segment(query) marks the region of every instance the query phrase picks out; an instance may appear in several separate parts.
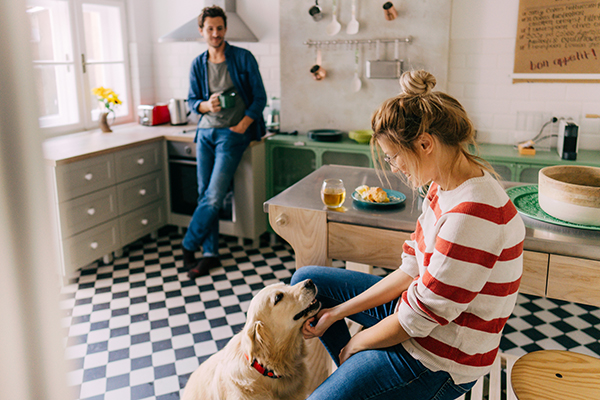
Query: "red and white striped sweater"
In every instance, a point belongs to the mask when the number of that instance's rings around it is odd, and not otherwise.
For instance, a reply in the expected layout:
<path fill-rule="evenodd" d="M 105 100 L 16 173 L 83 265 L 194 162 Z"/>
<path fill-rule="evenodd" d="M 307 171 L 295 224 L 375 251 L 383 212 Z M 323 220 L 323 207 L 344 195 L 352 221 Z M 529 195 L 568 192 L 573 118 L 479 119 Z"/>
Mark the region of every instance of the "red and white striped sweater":
<path fill-rule="evenodd" d="M 423 203 L 423 211 L 417 222 L 416 230 L 404 244 L 401 269 L 415 279 L 404 293 L 397 308 L 398 318 L 402 326 L 412 338 L 403 344 L 407 351 L 432 371 L 445 370 L 451 375 L 456 384 L 471 382 L 488 372 L 498 351 L 502 329 L 514 308 L 522 272 L 524 225 L 515 207 L 500 184 L 487 171 L 484 176 L 468 180 L 454 190 L 442 191 L 436 183 L 432 184 Z"/>

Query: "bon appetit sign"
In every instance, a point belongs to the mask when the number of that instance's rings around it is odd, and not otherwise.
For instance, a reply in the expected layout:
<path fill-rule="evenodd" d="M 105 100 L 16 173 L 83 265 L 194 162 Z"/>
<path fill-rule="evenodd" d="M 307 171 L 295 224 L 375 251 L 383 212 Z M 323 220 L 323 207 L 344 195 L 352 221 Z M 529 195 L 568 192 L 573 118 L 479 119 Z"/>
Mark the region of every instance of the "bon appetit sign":
<path fill-rule="evenodd" d="M 520 0 L 515 53 L 514 74 L 532 74 L 532 79 L 520 79 L 515 81 L 549 81 L 538 74 L 552 74 L 552 81 L 562 81 L 554 74 L 600 74 L 600 1 L 564 0 Z M 534 73 L 538 79 L 533 77 Z"/>

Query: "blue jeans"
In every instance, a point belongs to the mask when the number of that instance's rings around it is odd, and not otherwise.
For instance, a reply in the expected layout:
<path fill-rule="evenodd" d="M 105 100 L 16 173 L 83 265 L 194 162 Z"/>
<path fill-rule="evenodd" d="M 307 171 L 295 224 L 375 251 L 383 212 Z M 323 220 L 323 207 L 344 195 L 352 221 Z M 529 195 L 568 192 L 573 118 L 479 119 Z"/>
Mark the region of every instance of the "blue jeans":
<path fill-rule="evenodd" d="M 201 245 L 204 257 L 217 257 L 219 242 L 219 211 L 233 179 L 234 174 L 243 155 L 250 142 L 250 136 L 246 134 L 240 134 L 233 132 L 228 128 L 215 128 L 211 129 L 198 129 L 197 148 L 198 204 L 195 210 L 182 244 L 185 249 L 195 252 Z"/>
<path fill-rule="evenodd" d="M 354 354 L 339 367 L 339 353 L 351 337 L 345 322 L 341 320 L 333 324 L 320 339 L 339 368 L 322 384 L 317 388 L 307 400 L 337 399 L 335 400 L 383 399 L 422 400 L 447 400 L 456 399 L 471 389 L 475 382 L 456 385 L 449 374 L 444 371 L 432 372 L 407 352 L 401 344 L 383 349 L 364 351 Z M 317 297 L 323 308 L 330 308 L 352 298 L 361 293 L 383 278 L 377 276 L 338 268 L 309 266 L 298 269 L 294 274 L 291 281 L 292 285 L 307 279 L 313 280 L 318 290 Z M 368 328 L 395 312 L 396 300 L 354 315 L 348 318 Z"/>

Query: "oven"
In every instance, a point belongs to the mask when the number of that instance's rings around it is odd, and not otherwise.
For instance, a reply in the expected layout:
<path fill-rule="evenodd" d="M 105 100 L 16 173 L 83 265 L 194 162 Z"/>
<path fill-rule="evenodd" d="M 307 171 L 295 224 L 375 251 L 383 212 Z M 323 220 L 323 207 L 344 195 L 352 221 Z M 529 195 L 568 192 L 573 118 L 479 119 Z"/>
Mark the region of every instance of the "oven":
<path fill-rule="evenodd" d="M 262 209 L 262 205 L 266 197 L 264 159 L 264 142 L 253 142 L 243 155 L 228 192 L 224 199 L 219 216 L 219 228 L 221 234 L 258 241 L 260 235 L 266 232 L 267 219 Z M 171 224 L 184 228 L 188 226 L 198 201 L 197 165 L 196 156 L 196 144 L 192 142 L 176 141 L 167 141 L 169 172 L 170 212 L 169 219 Z"/>
<path fill-rule="evenodd" d="M 196 148 L 195 143 L 168 141 L 170 198 L 171 213 L 180 216 L 182 220 L 190 220 L 196 208 L 198 200 L 198 192 L 197 171 Z M 228 221 L 234 221 L 233 208 L 233 181 L 224 200 L 218 219 Z"/>

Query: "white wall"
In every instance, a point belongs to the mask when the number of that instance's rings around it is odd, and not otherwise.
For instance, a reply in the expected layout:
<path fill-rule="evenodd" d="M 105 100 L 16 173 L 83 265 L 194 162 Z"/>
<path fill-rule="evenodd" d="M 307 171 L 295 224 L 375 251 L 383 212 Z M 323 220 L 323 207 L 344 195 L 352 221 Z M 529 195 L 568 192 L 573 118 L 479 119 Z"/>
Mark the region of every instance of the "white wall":
<path fill-rule="evenodd" d="M 580 123 L 580 148 L 593 149 L 600 149 L 600 119 L 586 119 L 585 114 L 600 114 L 600 84 L 554 83 L 523 83 L 513 84 L 512 80 L 519 0 L 453 0 L 451 30 L 448 91 L 463 103 L 473 120 L 478 131 L 478 141 L 505 144 L 513 144 L 517 125 L 517 111 L 539 112 L 559 117 L 571 117 Z"/>

